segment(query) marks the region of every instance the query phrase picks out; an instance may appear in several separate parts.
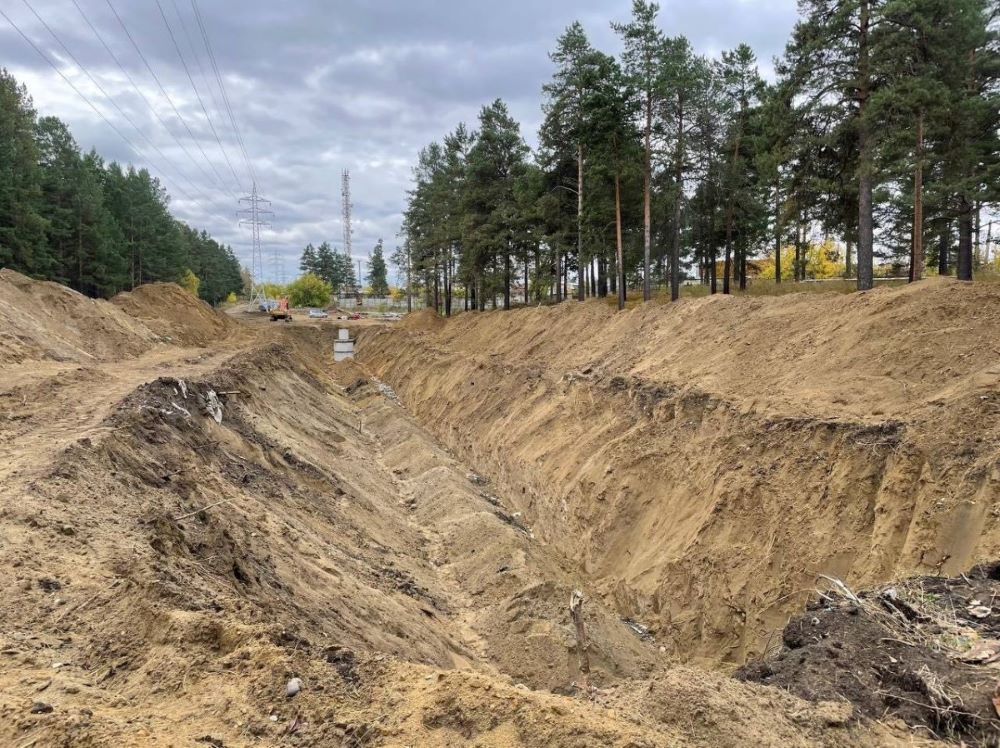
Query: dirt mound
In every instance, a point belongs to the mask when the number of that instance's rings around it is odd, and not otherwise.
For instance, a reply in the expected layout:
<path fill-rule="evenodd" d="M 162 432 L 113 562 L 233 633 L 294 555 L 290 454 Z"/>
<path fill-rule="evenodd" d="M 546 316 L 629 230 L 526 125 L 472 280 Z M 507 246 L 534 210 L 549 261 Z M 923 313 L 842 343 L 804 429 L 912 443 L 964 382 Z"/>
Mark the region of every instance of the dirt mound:
<path fill-rule="evenodd" d="M 402 327 L 409 330 L 418 331 L 422 330 L 431 331 L 439 329 L 445 324 L 445 319 L 432 309 L 424 309 L 419 311 L 410 313 L 405 315 L 402 322 Z"/>
<path fill-rule="evenodd" d="M 967 745 L 994 746 L 1000 731 L 1000 690 L 997 686 L 1000 652 L 1000 611 L 993 607 L 1000 594 L 1000 564 L 990 564 L 955 578 L 921 577 L 857 597 L 848 590 L 831 590 L 785 627 L 782 638 L 783 648 L 775 658 L 745 666 L 737 675 L 744 680 L 775 685 L 808 700 L 848 699 L 858 714 L 877 719 L 890 712 L 911 726 L 928 730 L 944 739 L 962 740 Z"/>
<path fill-rule="evenodd" d="M 804 606 L 821 572 L 863 587 L 914 574 L 955 573 L 1000 553 L 1000 523 L 993 507 L 1000 478 L 1000 354 L 985 341 L 1000 339 L 1000 287 L 936 281 L 854 295 L 797 295 L 775 298 L 710 298 L 616 313 L 600 302 L 460 316 L 431 331 L 384 329 L 360 333 L 358 356 L 436 436 L 510 497 L 536 535 L 565 553 L 623 617 L 645 624 L 662 644 L 682 658 L 739 664 L 763 651 L 769 636 Z"/>
<path fill-rule="evenodd" d="M 40 359 L 82 362 L 119 359 L 137 355 L 151 348 L 159 338 L 148 327 L 104 300 L 91 299 L 59 284 L 34 280 L 8 269 L 0 269 L 0 365 Z"/>
<path fill-rule="evenodd" d="M 111 299 L 111 303 L 120 308 L 175 344 L 201 346 L 220 341 L 234 331 L 238 325 L 227 314 L 217 311 L 205 302 L 193 296 L 174 283 L 154 283 L 140 286 L 130 292 L 124 292 Z"/>

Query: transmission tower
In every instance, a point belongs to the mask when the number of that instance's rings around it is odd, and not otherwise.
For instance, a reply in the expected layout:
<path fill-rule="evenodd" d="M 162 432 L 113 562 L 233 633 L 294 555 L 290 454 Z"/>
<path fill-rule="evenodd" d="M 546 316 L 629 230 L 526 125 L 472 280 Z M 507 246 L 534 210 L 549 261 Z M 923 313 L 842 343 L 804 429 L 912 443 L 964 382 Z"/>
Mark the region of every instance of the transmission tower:
<path fill-rule="evenodd" d="M 274 214 L 269 210 L 270 202 L 262 198 L 258 193 L 256 182 L 253 181 L 251 195 L 239 199 L 240 204 L 245 204 L 249 207 L 239 210 L 241 216 L 240 225 L 250 226 L 252 235 L 252 255 L 250 272 L 251 276 L 251 288 L 249 302 L 249 311 L 255 311 L 266 298 L 261 286 L 263 279 L 263 260 L 260 235 L 261 228 L 269 227 L 270 223 L 264 218 Z"/>

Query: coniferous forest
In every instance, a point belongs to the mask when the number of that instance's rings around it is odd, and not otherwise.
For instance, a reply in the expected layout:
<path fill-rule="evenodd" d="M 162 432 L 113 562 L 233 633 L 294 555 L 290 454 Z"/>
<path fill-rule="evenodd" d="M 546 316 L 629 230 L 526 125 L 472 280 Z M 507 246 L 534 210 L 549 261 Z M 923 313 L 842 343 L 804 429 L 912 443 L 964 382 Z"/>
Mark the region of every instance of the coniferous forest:
<path fill-rule="evenodd" d="M 581 23 L 570 24 L 549 54 L 555 71 L 542 91 L 544 119 L 534 154 L 502 99 L 484 106 L 474 127 L 462 124 L 420 152 L 404 222 L 403 243 L 392 259 L 439 310 L 451 314 L 454 296 L 468 309 L 511 303 L 513 286 L 526 301 L 617 295 L 622 305 L 628 292 L 649 298 L 657 286 L 677 299 L 681 281 L 697 279 L 715 293 L 745 288 L 752 269 L 765 259 L 776 282 L 805 280 L 818 246 L 836 247 L 843 277 L 855 279 L 858 290 L 872 288 L 875 274 L 920 278 L 929 273 L 953 274 L 966 281 L 996 252 L 997 232 L 987 232 L 981 218 L 1000 202 L 1000 4 L 995 0 L 799 0 L 799 18 L 771 80 L 765 80 L 753 50 L 745 43 L 712 59 L 697 53 L 685 37 L 664 33 L 655 3 L 635 0 L 631 17 L 613 25 L 623 48 L 617 59 L 593 47 Z"/>
<path fill-rule="evenodd" d="M 87 295 L 108 297 L 143 283 L 158 281 L 179 281 L 214 305 L 242 288 L 241 268 L 231 248 L 173 218 L 169 210 L 169 197 L 161 184 L 145 170 L 105 161 L 95 152 L 82 153 L 65 124 L 55 117 L 37 117 L 28 91 L 5 70 L 0 69 L 0 267 L 7 267 L 33 277 L 61 282 Z"/>

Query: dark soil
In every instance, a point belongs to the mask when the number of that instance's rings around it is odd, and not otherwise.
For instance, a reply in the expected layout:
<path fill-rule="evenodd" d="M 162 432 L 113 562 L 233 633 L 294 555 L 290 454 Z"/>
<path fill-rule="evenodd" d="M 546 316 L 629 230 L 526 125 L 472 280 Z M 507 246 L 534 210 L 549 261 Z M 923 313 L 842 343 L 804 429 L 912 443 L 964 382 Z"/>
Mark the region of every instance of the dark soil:
<path fill-rule="evenodd" d="M 736 678 L 781 687 L 805 699 L 850 701 L 858 715 L 876 719 L 894 715 L 913 727 L 923 727 L 938 737 L 964 740 L 967 745 L 1000 746 L 1000 719 L 993 701 L 1000 676 L 1000 563 L 981 566 L 957 578 L 924 577 L 875 592 L 860 595 L 857 602 L 844 595 L 828 594 L 787 625 L 782 635 L 783 650 L 772 660 L 750 663 L 737 672 Z"/>

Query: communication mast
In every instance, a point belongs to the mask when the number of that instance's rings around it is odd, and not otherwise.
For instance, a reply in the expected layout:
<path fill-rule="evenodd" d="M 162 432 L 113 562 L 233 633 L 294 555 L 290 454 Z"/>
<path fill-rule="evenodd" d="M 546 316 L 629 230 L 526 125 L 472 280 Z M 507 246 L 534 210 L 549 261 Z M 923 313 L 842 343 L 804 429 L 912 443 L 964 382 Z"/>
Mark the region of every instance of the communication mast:
<path fill-rule="evenodd" d="M 250 273 L 251 279 L 251 288 L 249 296 L 249 310 L 254 311 L 260 308 L 267 300 L 262 288 L 263 278 L 263 261 L 260 234 L 261 228 L 267 228 L 272 224 L 263 217 L 273 215 L 273 212 L 269 210 L 270 202 L 262 198 L 257 191 L 257 186 L 254 180 L 251 195 L 239 199 L 240 204 L 246 203 L 248 207 L 240 210 L 240 225 L 251 227 L 252 241 L 252 253 Z"/>
<path fill-rule="evenodd" d="M 345 169 L 342 173 L 342 214 L 344 251 L 348 260 L 351 261 L 352 255 L 352 207 L 350 189 L 350 175 L 349 171 Z"/>

